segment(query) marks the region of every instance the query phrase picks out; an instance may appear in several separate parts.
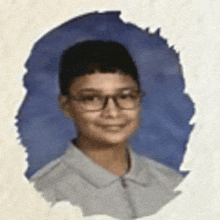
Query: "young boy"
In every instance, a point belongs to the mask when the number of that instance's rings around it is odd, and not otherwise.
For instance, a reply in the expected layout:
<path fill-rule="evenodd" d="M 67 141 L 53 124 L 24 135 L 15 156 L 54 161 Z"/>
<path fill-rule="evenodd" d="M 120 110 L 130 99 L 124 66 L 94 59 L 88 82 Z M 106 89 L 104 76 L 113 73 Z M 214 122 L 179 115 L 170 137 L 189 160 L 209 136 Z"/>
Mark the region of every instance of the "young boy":
<path fill-rule="evenodd" d="M 77 137 L 67 143 L 68 148 L 65 154 L 59 158 L 51 162 L 35 174 L 31 179 L 35 184 L 36 189 L 42 192 L 45 199 L 54 203 L 65 200 L 81 207 L 84 215 L 105 214 L 117 218 L 123 219 L 138 218 L 156 213 L 162 207 L 178 194 L 173 191 L 183 178 L 180 174 L 169 168 L 150 159 L 141 157 L 134 153 L 128 143 L 128 139 L 138 127 L 140 111 L 140 104 L 143 93 L 140 85 L 138 71 L 129 53 L 123 45 L 112 41 L 85 41 L 76 44 L 64 51 L 61 58 L 59 75 L 60 91 L 59 101 L 60 107 L 66 117 L 71 117 L 76 127 Z"/>

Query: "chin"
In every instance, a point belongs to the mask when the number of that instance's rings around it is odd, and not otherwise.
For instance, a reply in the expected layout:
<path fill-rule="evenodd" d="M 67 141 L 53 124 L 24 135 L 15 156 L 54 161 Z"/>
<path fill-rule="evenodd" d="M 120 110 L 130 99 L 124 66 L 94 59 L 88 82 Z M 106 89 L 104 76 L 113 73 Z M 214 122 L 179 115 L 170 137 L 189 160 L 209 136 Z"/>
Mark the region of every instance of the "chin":
<path fill-rule="evenodd" d="M 127 138 L 128 140 L 127 134 L 126 136 L 121 134 L 116 134 L 100 135 L 96 134 L 95 136 L 96 136 L 93 140 L 98 142 L 101 143 L 108 145 L 115 145 L 126 142 Z"/>
<path fill-rule="evenodd" d="M 111 145 L 115 145 L 120 144 L 126 142 L 127 139 L 123 138 L 124 139 L 120 138 L 114 138 L 116 139 L 111 138 L 113 139 L 108 140 L 110 139 L 106 139 L 102 141 L 105 142 L 107 144 Z"/>
<path fill-rule="evenodd" d="M 116 146 L 127 142 L 126 141 L 125 139 L 121 140 L 111 140 L 104 139 L 97 141 L 102 144 L 103 144 L 104 147 L 110 147 L 113 146 L 111 147 Z"/>

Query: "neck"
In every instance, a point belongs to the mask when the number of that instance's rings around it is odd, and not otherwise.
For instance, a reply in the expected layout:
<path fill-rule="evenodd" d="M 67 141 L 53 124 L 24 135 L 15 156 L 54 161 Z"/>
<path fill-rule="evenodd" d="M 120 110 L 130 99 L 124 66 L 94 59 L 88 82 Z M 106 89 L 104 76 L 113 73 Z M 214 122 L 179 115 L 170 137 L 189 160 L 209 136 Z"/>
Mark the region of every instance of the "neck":
<path fill-rule="evenodd" d="M 77 141 L 77 148 L 79 149 L 88 157 L 95 163 L 115 175 L 121 176 L 125 175 L 126 171 L 129 170 L 130 166 L 130 162 L 129 157 L 128 150 L 126 146 L 126 141 L 122 142 L 123 143 L 111 144 L 102 143 L 92 140 L 88 140 L 88 139 L 81 136 L 80 137 Z"/>

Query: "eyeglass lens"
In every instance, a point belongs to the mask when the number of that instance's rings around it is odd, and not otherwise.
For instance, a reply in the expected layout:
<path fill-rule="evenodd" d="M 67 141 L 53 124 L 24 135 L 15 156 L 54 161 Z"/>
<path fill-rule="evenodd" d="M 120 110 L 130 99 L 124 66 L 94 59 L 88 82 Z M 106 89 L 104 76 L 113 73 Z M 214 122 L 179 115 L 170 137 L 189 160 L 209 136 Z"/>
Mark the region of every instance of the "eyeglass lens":
<path fill-rule="evenodd" d="M 130 91 L 119 94 L 113 95 L 108 95 L 88 94 L 82 94 L 79 96 L 78 96 L 77 100 L 82 108 L 89 111 L 94 111 L 103 109 L 107 105 L 109 98 L 113 98 L 114 101 L 116 106 L 122 109 L 132 109 L 136 108 L 140 101 L 140 96 L 139 92 L 135 91 Z"/>

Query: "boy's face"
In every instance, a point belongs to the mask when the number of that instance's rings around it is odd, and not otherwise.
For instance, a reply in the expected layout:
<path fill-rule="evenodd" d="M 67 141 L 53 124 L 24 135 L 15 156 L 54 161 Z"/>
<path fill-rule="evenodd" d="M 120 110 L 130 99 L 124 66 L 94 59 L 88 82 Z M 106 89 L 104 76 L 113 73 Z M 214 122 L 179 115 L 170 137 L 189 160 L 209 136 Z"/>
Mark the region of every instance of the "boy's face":
<path fill-rule="evenodd" d="M 105 144 L 116 144 L 124 142 L 136 129 L 138 125 L 139 117 L 138 118 L 140 107 L 139 109 L 139 104 L 133 109 L 121 109 L 117 106 L 112 98 L 109 98 L 107 104 L 104 109 L 96 111 L 89 111 L 81 106 L 79 102 L 75 101 L 70 101 L 67 96 L 60 96 L 60 104 L 61 108 L 65 111 L 66 116 L 73 118 L 74 122 L 81 137 L 85 138 L 89 140 Z M 70 97 L 78 97 L 83 95 L 85 97 L 94 97 L 98 94 L 104 95 L 112 95 L 117 94 L 119 90 L 126 89 L 138 89 L 137 83 L 133 80 L 131 76 L 126 75 L 117 73 L 101 73 L 97 72 L 93 74 L 81 76 L 74 80 L 70 87 L 69 92 Z M 90 102 L 96 99 L 95 97 L 94 99 L 85 101 L 90 104 Z"/>

